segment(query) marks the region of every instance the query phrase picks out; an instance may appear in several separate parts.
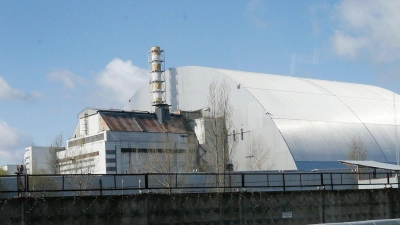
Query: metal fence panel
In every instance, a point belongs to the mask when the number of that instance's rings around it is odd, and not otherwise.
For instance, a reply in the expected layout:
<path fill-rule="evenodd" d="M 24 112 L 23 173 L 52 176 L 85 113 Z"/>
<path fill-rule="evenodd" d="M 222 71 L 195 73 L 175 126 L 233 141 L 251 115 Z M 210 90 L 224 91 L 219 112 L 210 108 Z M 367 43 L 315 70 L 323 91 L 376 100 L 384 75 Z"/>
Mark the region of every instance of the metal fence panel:
<path fill-rule="evenodd" d="M 234 172 L 225 174 L 207 173 L 171 173 L 137 174 L 83 174 L 61 175 L 42 175 L 0 176 L 0 198 L 8 198 L 20 195 L 31 196 L 72 196 L 95 195 L 121 195 L 154 192 L 180 193 L 185 192 L 189 193 L 251 191 L 293 191 L 316 190 L 334 190 L 359 189 L 361 184 L 365 188 L 374 188 L 388 184 L 398 185 L 397 174 L 385 173 L 380 173 L 330 172 L 323 173 L 315 172 L 287 172 L 283 173 L 277 172 L 245 172 L 241 173 Z M 375 177 L 389 177 L 392 179 L 380 179 L 370 180 L 371 185 L 367 182 L 360 183 L 359 178 L 372 178 Z"/>

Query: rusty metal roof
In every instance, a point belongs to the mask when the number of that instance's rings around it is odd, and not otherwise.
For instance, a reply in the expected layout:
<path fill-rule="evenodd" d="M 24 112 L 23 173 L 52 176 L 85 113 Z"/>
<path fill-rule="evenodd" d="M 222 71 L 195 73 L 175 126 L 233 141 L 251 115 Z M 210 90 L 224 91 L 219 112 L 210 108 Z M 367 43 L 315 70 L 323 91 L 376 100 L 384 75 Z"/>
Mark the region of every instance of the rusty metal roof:
<path fill-rule="evenodd" d="M 174 133 L 190 133 L 192 132 L 190 128 L 183 119 L 182 117 L 176 117 L 172 116 L 165 124 L 161 124 L 157 119 L 155 114 L 148 113 L 122 112 L 99 111 L 101 118 L 104 122 L 108 129 L 114 131 L 137 132 L 152 132 L 167 133 L 165 132 Z"/>
<path fill-rule="evenodd" d="M 171 116 L 170 120 L 167 120 L 165 124 L 166 129 L 171 133 L 187 133 L 192 132 L 190 126 L 186 123 L 182 117 L 173 117 Z"/>
<path fill-rule="evenodd" d="M 134 119 L 131 115 L 123 113 L 100 113 L 102 119 L 103 119 L 109 130 L 122 131 L 133 131 L 138 132 L 142 131 L 141 129 L 134 120 Z"/>

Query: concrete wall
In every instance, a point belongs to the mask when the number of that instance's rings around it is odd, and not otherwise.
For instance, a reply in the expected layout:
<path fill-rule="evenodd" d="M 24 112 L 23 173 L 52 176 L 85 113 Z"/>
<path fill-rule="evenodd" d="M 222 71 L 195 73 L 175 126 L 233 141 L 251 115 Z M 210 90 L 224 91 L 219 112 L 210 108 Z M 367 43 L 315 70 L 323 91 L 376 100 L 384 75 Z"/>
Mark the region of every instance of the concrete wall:
<path fill-rule="evenodd" d="M 294 192 L 250 192 L 187 194 L 148 194 L 125 196 L 100 196 L 65 198 L 17 198 L 0 201 L 0 220 L 2 224 L 56 224 L 60 225 L 81 224 L 94 224 L 98 225 L 109 224 L 254 224 L 286 224 L 290 225 L 326 223 L 378 219 L 387 219 L 400 217 L 400 204 L 395 200 L 400 198 L 400 191 L 396 189 L 382 189 L 380 190 L 322 191 Z"/>
<path fill-rule="evenodd" d="M 29 174 L 51 173 L 51 169 L 49 165 L 49 161 L 48 158 L 51 157 L 50 154 L 50 146 L 31 146 L 26 148 L 25 147 L 24 160 L 26 173 Z"/>

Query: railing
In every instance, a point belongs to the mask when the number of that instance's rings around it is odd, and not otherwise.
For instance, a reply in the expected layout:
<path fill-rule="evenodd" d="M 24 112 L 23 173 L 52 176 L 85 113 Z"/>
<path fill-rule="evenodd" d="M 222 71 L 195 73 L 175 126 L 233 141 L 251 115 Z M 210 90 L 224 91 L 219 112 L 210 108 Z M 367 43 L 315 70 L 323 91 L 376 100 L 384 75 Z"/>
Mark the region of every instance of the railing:
<path fill-rule="evenodd" d="M 171 193 L 194 192 L 225 192 L 248 191 L 294 191 L 317 190 L 333 190 L 356 189 L 363 185 L 364 189 L 369 187 L 373 188 L 392 187 L 398 187 L 397 173 L 381 173 L 331 172 L 327 173 L 277 172 L 251 172 L 241 173 L 233 172 L 224 174 L 210 173 L 159 173 L 137 174 L 90 174 L 56 175 L 22 175 L 0 176 L 0 198 L 7 198 L 15 196 L 72 196 L 95 195 L 119 195 L 145 193 Z M 357 180 L 361 178 L 370 178 L 366 180 Z"/>

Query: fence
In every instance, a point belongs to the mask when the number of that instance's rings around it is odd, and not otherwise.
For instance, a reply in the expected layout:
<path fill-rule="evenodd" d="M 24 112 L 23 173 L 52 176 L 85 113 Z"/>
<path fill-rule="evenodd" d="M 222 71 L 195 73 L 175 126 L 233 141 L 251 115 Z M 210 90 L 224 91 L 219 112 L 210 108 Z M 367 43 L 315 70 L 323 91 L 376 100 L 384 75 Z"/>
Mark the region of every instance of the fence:
<path fill-rule="evenodd" d="M 311 172 L 304 173 L 300 172 L 249 172 L 241 173 L 233 172 L 224 174 L 210 173 L 159 173 L 137 174 L 90 174 L 56 175 L 22 175 L 0 176 L 0 198 L 9 198 L 15 196 L 73 196 L 96 195 L 125 195 L 143 193 L 190 193 L 221 192 L 252 191 L 260 191 L 264 192 L 273 191 L 293 191 L 316 190 L 320 189 L 331 190 L 359 189 L 359 178 L 370 178 L 361 183 L 367 187 L 375 188 L 381 185 L 398 185 L 397 173 L 380 173 L 332 172 L 327 173 L 319 172 L 315 173 Z"/>

